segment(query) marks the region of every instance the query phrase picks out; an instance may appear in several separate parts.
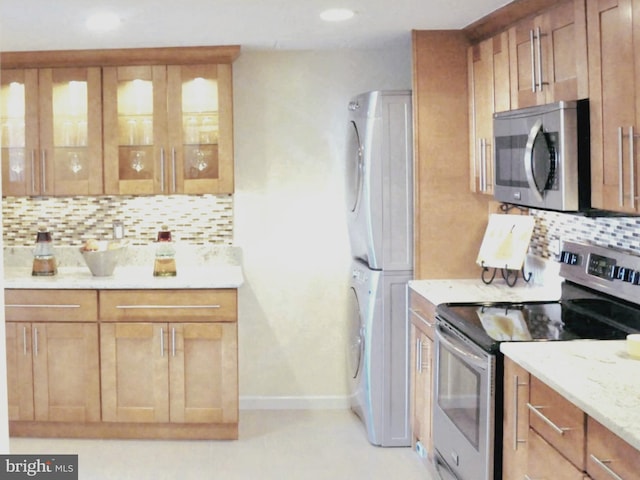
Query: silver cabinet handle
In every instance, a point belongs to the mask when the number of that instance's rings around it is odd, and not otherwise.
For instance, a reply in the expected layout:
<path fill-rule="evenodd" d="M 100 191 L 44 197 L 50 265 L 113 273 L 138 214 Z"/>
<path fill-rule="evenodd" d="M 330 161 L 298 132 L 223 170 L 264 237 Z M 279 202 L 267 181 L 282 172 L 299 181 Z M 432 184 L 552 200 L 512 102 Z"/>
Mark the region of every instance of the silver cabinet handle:
<path fill-rule="evenodd" d="M 35 356 L 38 356 L 39 351 L 38 342 L 38 331 L 37 327 L 34 327 L 34 352 Z"/>
<path fill-rule="evenodd" d="M 26 356 L 27 356 L 27 330 L 25 325 L 23 328 L 23 355 Z"/>
<path fill-rule="evenodd" d="M 147 305 L 118 305 L 114 308 L 119 309 L 214 309 L 221 308 L 221 305 L 217 304 L 207 305 L 154 305 L 151 304 Z"/>
<path fill-rule="evenodd" d="M 635 134 L 634 126 L 630 126 L 628 128 L 629 168 L 629 192 L 628 192 L 631 208 L 635 208 L 636 199 L 635 190 L 635 139 L 637 138 Z M 624 142 L 623 140 L 625 136 L 623 127 L 619 126 L 617 130 L 618 150 L 618 166 L 619 198 L 619 206 L 624 208 L 625 204 L 624 198 L 625 194 L 624 187 L 624 150 Z"/>
<path fill-rule="evenodd" d="M 635 167 L 634 163 L 635 159 L 634 145 L 635 139 L 634 131 L 634 127 L 630 125 L 629 130 L 629 160 L 630 168 L 629 173 L 630 179 L 629 183 L 630 189 L 629 195 L 632 208 L 635 208 Z"/>
<path fill-rule="evenodd" d="M 53 309 L 80 308 L 81 306 L 77 304 L 8 304 L 4 307 L 9 308 L 44 308 Z"/>
<path fill-rule="evenodd" d="M 421 374 L 428 367 L 428 363 L 425 364 L 423 357 L 424 353 L 424 345 L 421 339 L 419 337 L 416 341 L 416 371 Z"/>
<path fill-rule="evenodd" d="M 541 41 L 542 35 L 540 26 L 539 28 L 538 26 L 536 31 L 537 41 L 538 65 L 538 80 L 539 90 L 543 92 L 543 85 L 545 84 L 543 80 L 542 57 L 542 50 Z"/>
<path fill-rule="evenodd" d="M 594 454 L 590 454 L 590 458 L 603 470 L 612 478 L 616 480 L 625 480 L 612 470 L 607 464 L 613 462 L 610 460 L 602 460 L 598 459 Z"/>
<path fill-rule="evenodd" d="M 36 156 L 35 150 L 31 150 L 31 182 L 32 192 L 30 193 L 36 193 L 36 186 L 35 165 L 35 154 Z"/>
<path fill-rule="evenodd" d="M 480 139 L 480 189 L 482 193 L 486 192 L 486 147 L 487 143 L 485 138 Z"/>
<path fill-rule="evenodd" d="M 172 356 L 175 357 L 176 355 L 176 330 L 174 326 L 172 329 Z"/>
<path fill-rule="evenodd" d="M 429 328 L 433 328 L 435 324 L 436 323 L 430 321 L 418 311 L 410 307 L 409 312 L 414 315 L 423 321 Z"/>
<path fill-rule="evenodd" d="M 546 416 L 540 412 L 540 409 L 546 408 L 542 406 L 534 406 L 528 402 L 527 404 L 528 409 L 542 420 L 548 425 L 557 433 L 560 435 L 564 435 L 564 432 L 571 430 L 571 428 L 561 427 L 558 426 Z"/>
<path fill-rule="evenodd" d="M 518 440 L 518 433 L 519 411 L 518 407 L 519 405 L 519 388 L 521 387 L 528 386 L 528 383 L 520 383 L 517 373 L 514 377 L 514 391 L 513 400 L 514 420 L 513 435 L 514 439 L 513 444 L 513 450 L 516 451 L 518 450 L 518 444 L 523 443 L 527 443 L 526 440 Z"/>
<path fill-rule="evenodd" d="M 536 92 L 537 86 L 535 75 L 536 68 L 535 61 L 535 38 L 534 31 L 533 29 L 529 31 L 530 37 L 530 46 L 531 68 L 531 78 L 532 82 L 531 86 L 531 90 L 534 94 Z"/>
<path fill-rule="evenodd" d="M 619 125 L 618 130 L 618 162 L 619 198 L 619 206 L 624 208 L 624 190 L 623 167 L 623 127 Z"/>
<path fill-rule="evenodd" d="M 165 352 L 164 343 L 164 328 L 161 327 L 160 330 L 160 353 L 161 357 L 164 357 L 164 350 Z"/>
<path fill-rule="evenodd" d="M 172 149 L 172 192 L 170 193 L 176 193 L 177 189 L 177 184 L 176 163 L 177 165 L 176 158 L 176 151 L 175 147 L 173 148 Z"/>
<path fill-rule="evenodd" d="M 164 148 L 161 148 L 160 157 L 160 172 L 161 192 L 163 192 L 164 194 L 165 188 L 165 153 Z"/>
<path fill-rule="evenodd" d="M 42 190 L 41 194 L 45 194 L 47 189 L 46 182 L 47 184 L 46 171 L 46 150 L 42 148 L 41 153 L 41 176 L 42 186 L 41 184 Z"/>

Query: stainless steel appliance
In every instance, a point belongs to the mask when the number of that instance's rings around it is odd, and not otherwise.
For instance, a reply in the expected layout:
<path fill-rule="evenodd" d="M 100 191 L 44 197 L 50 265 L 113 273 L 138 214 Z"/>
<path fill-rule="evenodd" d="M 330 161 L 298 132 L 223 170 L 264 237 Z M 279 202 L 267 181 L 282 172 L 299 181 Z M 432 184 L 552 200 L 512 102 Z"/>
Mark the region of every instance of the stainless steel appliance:
<path fill-rule="evenodd" d="M 537 341 L 587 339 L 624 339 L 627 334 L 640 332 L 640 305 L 636 304 L 640 288 L 640 256 L 608 248 L 565 241 L 560 258 L 560 274 L 564 278 L 561 300 L 553 302 L 445 304 L 438 306 L 435 342 L 435 366 L 433 436 L 436 466 L 442 478 L 461 480 L 490 480 L 502 478 L 502 432 L 503 358 L 498 345 L 504 341 Z"/>
<path fill-rule="evenodd" d="M 494 114 L 494 182 L 494 197 L 498 201 L 540 209 L 563 211 L 577 211 L 590 209 L 590 141 L 588 100 L 560 102 Z"/>
<path fill-rule="evenodd" d="M 346 167 L 346 206 L 352 261 L 350 272 L 351 299 L 349 348 L 350 370 L 349 379 L 351 409 L 363 420 L 369 442 L 381 446 L 409 446 L 411 441 L 409 418 L 409 336 L 406 302 L 406 285 L 413 275 L 412 105 L 410 91 L 374 91 L 355 96 L 348 105 L 349 116 Z"/>

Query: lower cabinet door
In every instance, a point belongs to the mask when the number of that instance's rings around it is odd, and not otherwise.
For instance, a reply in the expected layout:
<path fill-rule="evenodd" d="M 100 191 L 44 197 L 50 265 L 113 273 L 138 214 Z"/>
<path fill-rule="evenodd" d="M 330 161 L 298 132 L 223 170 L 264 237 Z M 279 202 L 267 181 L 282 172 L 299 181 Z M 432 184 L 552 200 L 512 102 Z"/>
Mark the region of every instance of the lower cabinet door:
<path fill-rule="evenodd" d="M 33 376 L 35 421 L 73 422 L 100 422 L 100 393 L 98 343 L 98 326 L 94 323 L 32 323 Z"/>
<path fill-rule="evenodd" d="M 100 328 L 102 395 L 102 420 L 108 422 L 160 423 L 169 421 L 168 361 L 169 363 L 167 324 L 159 323 L 102 323 Z"/>
<path fill-rule="evenodd" d="M 534 430 L 530 429 L 528 436 L 528 449 L 527 474 L 524 478 L 536 479 L 583 480 L 586 478 L 584 473 L 579 470 L 568 460 L 564 457 L 552 446 L 548 443 L 539 435 Z"/>
<path fill-rule="evenodd" d="M 50 323 L 6 322 L 9 421 L 93 422 L 100 421 L 100 390 L 98 344 L 98 326 L 94 323 Z"/>
<path fill-rule="evenodd" d="M 9 421 L 29 421 L 34 419 L 33 388 L 33 373 L 31 339 L 31 323 L 22 323 L 9 322 L 5 323 L 6 335 L 7 375 L 8 405 Z"/>
<path fill-rule="evenodd" d="M 237 323 L 177 323 L 169 325 L 170 338 L 170 421 L 180 423 L 234 423 L 238 421 L 238 409 L 237 336 Z"/>

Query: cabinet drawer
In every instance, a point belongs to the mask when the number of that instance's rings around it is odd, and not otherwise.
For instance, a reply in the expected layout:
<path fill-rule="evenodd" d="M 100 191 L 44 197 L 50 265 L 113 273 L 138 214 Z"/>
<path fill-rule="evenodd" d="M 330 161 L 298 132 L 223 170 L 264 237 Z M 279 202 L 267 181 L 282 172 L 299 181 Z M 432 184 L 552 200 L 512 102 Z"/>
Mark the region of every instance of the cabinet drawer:
<path fill-rule="evenodd" d="M 529 425 L 543 438 L 581 470 L 585 470 L 586 415 L 581 410 L 545 384 L 535 377 L 530 376 L 530 401 L 527 405 L 529 412 Z"/>
<path fill-rule="evenodd" d="M 209 290 L 105 290 L 99 292 L 99 312 L 101 321 L 130 321 L 137 322 L 142 321 L 161 322 L 170 321 L 174 322 L 189 321 L 235 322 L 237 318 L 237 291 L 233 289 L 213 289 Z"/>
<path fill-rule="evenodd" d="M 587 478 L 582 471 L 578 470 L 574 465 L 565 458 L 539 435 L 534 431 L 530 429 L 528 436 L 528 451 L 527 474 L 524 478 L 537 479 L 587 480 Z"/>
<path fill-rule="evenodd" d="M 80 322 L 97 321 L 98 309 L 98 299 L 96 290 L 79 290 L 19 289 L 7 289 L 5 293 L 5 315 L 7 321 L 25 321 Z"/>
<path fill-rule="evenodd" d="M 592 418 L 588 418 L 587 429 L 587 473 L 595 480 L 610 480 L 616 478 L 620 478 L 624 480 L 636 478 L 640 469 L 640 452 Z"/>
<path fill-rule="evenodd" d="M 410 321 L 420 330 L 432 340 L 434 339 L 433 328 L 434 330 L 436 311 L 436 306 L 421 295 L 409 289 L 410 294 L 409 303 Z"/>

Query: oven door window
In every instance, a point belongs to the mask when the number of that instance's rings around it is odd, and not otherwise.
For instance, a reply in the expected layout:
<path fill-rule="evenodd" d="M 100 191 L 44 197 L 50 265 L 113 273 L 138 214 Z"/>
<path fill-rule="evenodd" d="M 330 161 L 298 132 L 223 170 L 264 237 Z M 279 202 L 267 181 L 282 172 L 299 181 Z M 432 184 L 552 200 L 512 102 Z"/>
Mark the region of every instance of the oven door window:
<path fill-rule="evenodd" d="M 447 348 L 443 347 L 439 351 L 439 369 L 437 377 L 438 385 L 438 394 L 437 401 L 440 408 L 474 447 L 478 451 L 481 421 L 480 414 L 481 410 L 481 386 L 482 378 L 480 374 Z"/>

